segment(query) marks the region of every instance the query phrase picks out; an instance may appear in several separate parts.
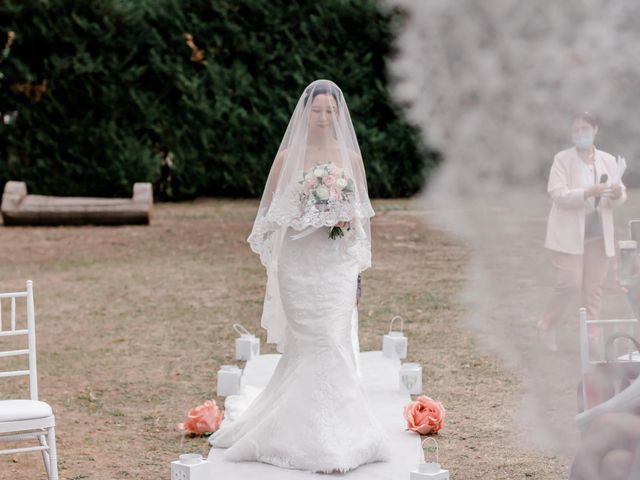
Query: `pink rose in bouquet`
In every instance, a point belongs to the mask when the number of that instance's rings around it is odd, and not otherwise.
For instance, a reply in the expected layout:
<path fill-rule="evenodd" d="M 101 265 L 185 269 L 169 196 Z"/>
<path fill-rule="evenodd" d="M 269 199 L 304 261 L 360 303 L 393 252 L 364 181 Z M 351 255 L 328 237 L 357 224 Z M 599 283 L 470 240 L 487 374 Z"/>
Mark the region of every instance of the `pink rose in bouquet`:
<path fill-rule="evenodd" d="M 445 409 L 441 402 L 436 401 L 425 395 L 421 395 L 415 401 L 411 402 L 404 407 L 403 415 L 407 423 L 408 429 L 424 435 L 436 433 L 444 426 L 445 414 Z"/>
<path fill-rule="evenodd" d="M 323 184 L 327 186 L 331 186 L 335 184 L 336 180 L 336 178 L 332 175 L 328 175 L 323 178 Z"/>

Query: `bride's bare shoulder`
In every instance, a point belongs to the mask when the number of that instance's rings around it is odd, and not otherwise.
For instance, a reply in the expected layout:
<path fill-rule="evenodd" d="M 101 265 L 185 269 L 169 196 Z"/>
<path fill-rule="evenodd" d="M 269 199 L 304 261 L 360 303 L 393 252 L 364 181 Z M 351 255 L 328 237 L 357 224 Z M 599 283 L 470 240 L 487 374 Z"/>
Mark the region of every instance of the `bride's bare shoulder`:
<path fill-rule="evenodd" d="M 276 171 L 279 171 L 283 164 L 287 154 L 287 149 L 283 149 L 277 153 L 273 161 L 272 166 Z"/>
<path fill-rule="evenodd" d="M 351 160 L 357 160 L 362 161 L 362 158 L 360 154 L 354 150 L 349 149 L 349 153 Z"/>
<path fill-rule="evenodd" d="M 279 161 L 283 161 L 287 157 L 289 150 L 289 148 L 285 148 L 282 150 L 280 150 L 276 156 L 276 160 Z"/>

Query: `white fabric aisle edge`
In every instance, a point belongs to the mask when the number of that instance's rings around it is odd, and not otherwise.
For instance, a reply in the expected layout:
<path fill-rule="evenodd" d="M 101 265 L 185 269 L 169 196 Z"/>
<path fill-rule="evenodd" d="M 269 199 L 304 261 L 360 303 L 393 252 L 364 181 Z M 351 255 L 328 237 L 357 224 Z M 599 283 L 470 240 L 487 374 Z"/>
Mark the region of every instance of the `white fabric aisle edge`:
<path fill-rule="evenodd" d="M 208 455 L 208 460 L 212 462 L 215 475 L 212 479 L 252 480 L 258 478 L 262 480 L 295 480 L 321 476 L 325 478 L 333 476 L 355 480 L 388 480 L 409 479 L 409 473 L 421 460 L 422 451 L 419 434 L 406 430 L 406 423 L 402 414 L 404 406 L 411 401 L 410 395 L 400 393 L 398 388 L 400 360 L 383 357 L 381 351 L 360 352 L 360 365 L 364 383 L 373 411 L 388 433 L 392 444 L 392 460 L 388 462 L 377 462 L 365 464 L 355 469 L 345 473 L 322 474 L 293 469 L 282 468 L 260 462 L 233 462 L 223 459 L 224 448 L 212 447 Z M 231 421 L 244 410 L 255 396 L 268 382 L 282 354 L 263 354 L 247 362 L 241 380 L 241 394 L 227 397 L 225 401 L 225 418 L 222 422 Z"/>

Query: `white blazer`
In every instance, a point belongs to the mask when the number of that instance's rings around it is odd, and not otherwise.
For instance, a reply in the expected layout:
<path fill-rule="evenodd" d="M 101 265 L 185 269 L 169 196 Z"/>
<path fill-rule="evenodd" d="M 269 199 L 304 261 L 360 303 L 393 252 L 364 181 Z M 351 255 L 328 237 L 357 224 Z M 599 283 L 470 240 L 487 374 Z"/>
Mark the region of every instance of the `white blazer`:
<path fill-rule="evenodd" d="M 583 175 L 583 161 L 579 156 L 576 148 L 572 147 L 556 154 L 550 171 L 547 190 L 553 202 L 548 218 L 545 247 L 552 250 L 572 254 L 584 254 L 584 240 L 586 201 L 584 197 Z M 621 181 L 622 195 L 614 200 L 602 196 L 600 206 L 606 256 L 611 257 L 615 256 L 616 249 L 614 242 L 613 207 L 621 205 L 627 197 L 625 185 Z M 600 181 L 601 175 L 607 173 L 609 182 L 613 182 L 617 177 L 617 166 L 615 156 L 595 148 L 595 167 L 597 181 Z"/>

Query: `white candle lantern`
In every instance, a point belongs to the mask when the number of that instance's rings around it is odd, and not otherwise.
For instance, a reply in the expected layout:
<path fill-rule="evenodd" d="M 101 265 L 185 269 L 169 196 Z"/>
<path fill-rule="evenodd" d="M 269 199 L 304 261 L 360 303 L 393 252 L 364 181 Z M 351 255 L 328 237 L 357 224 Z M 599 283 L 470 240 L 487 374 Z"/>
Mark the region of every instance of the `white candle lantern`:
<path fill-rule="evenodd" d="M 408 394 L 414 394 L 418 395 L 422 393 L 422 368 L 420 364 L 416 363 L 402 363 L 399 372 L 399 389 L 401 393 Z"/>
<path fill-rule="evenodd" d="M 233 329 L 241 336 L 235 340 L 236 360 L 250 360 L 260 355 L 260 339 L 250 332 L 240 324 L 234 324 Z"/>
<path fill-rule="evenodd" d="M 418 464 L 416 470 L 410 471 L 410 480 L 422 480 L 426 479 L 449 480 L 449 471 L 441 468 L 438 458 L 438 445 L 436 440 L 432 437 L 427 437 L 422 443 L 422 448 L 423 446 L 421 463 Z M 427 462 L 425 458 L 424 449 L 424 442 L 428 441 L 429 439 L 434 443 L 435 447 L 428 447 L 427 450 L 435 452 L 436 462 Z"/>
<path fill-rule="evenodd" d="M 179 460 L 171 462 L 171 480 L 209 480 L 214 472 L 212 463 L 207 460 L 204 460 L 201 454 L 184 454 L 179 456 Z"/>
<path fill-rule="evenodd" d="M 217 395 L 222 396 L 235 395 L 239 393 L 242 370 L 236 365 L 222 365 L 218 371 L 217 380 Z"/>
<path fill-rule="evenodd" d="M 636 264 L 637 248 L 637 242 L 633 240 L 624 240 L 618 242 L 619 250 L 619 259 L 618 278 L 621 286 L 626 286 L 634 285 L 633 276 Z"/>
<path fill-rule="evenodd" d="M 383 348 L 382 350 L 383 356 L 390 358 L 397 358 L 404 359 L 407 355 L 407 348 L 408 342 L 407 338 L 403 333 L 403 318 L 397 314 L 391 320 L 389 333 L 384 335 L 383 340 Z M 401 326 L 399 331 L 393 331 L 393 323 L 396 319 L 400 319 Z"/>

